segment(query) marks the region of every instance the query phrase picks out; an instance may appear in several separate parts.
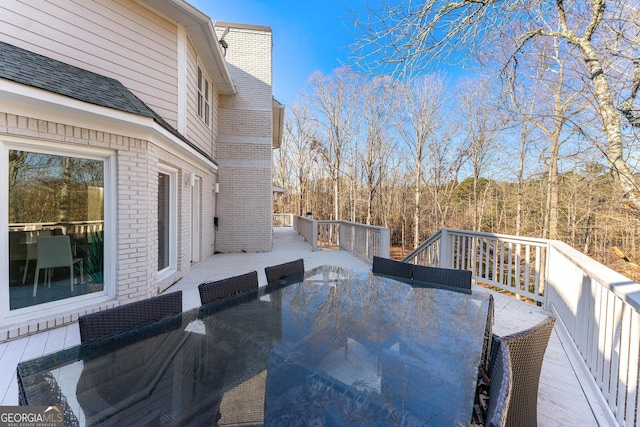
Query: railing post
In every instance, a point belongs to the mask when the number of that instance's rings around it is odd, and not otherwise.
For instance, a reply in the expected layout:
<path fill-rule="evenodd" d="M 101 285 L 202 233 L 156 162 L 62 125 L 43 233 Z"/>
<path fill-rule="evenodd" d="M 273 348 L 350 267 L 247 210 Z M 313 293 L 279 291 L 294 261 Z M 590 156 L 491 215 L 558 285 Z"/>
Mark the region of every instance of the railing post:
<path fill-rule="evenodd" d="M 312 230 L 310 243 L 312 247 L 312 251 L 317 251 L 318 249 L 318 222 L 315 220 L 311 220 Z"/>
<path fill-rule="evenodd" d="M 451 252 L 452 254 L 450 238 L 451 240 L 451 236 L 449 233 L 448 229 L 441 229 L 440 246 L 439 254 L 438 267 L 445 268 L 453 268 Z"/>
<path fill-rule="evenodd" d="M 384 258 L 390 258 L 390 228 L 382 228 L 380 231 L 380 240 L 379 244 L 380 256 Z"/>

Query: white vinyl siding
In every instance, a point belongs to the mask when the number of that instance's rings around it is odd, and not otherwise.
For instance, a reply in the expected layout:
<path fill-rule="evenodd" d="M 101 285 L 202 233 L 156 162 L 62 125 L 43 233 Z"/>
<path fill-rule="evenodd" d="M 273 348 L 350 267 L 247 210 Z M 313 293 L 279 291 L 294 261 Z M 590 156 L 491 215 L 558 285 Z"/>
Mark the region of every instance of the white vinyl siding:
<path fill-rule="evenodd" d="M 211 96 L 210 94 L 211 111 L 210 126 L 207 126 L 198 116 L 198 69 L 197 54 L 192 43 L 188 42 L 187 57 L 187 94 L 186 98 L 187 104 L 187 115 L 186 119 L 187 133 L 187 137 L 198 147 L 211 156 L 215 158 L 215 136 L 217 132 L 218 124 L 218 97 L 214 88 L 210 86 Z"/>
<path fill-rule="evenodd" d="M 37 53 L 119 80 L 173 126 L 177 126 L 177 29 L 175 25 L 137 3 L 128 1 L 107 2 L 59 0 L 55 5 L 45 1 L 30 1 L 0 0 L 0 39 Z"/>

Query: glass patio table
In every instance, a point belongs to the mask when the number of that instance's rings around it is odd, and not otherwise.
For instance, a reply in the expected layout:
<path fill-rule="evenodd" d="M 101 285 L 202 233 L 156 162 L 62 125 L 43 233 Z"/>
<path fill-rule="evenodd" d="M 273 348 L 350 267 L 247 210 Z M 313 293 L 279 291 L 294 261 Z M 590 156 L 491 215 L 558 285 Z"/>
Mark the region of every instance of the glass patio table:
<path fill-rule="evenodd" d="M 65 413 L 65 425 L 225 425 L 230 424 L 277 425 L 426 425 L 443 426 L 468 425 L 472 414 L 477 378 L 487 323 L 492 320 L 491 296 L 481 292 L 454 292 L 423 284 L 418 287 L 391 279 L 331 266 L 323 266 L 307 271 L 304 276 L 194 309 L 158 323 L 143 326 L 19 364 L 18 377 L 21 405 L 56 406 Z"/>

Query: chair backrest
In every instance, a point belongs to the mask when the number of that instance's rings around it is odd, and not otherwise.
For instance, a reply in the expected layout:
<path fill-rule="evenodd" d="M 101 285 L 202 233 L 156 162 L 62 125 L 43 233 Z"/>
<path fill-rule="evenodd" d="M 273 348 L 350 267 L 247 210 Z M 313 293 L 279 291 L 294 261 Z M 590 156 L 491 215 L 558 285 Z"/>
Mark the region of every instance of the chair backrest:
<path fill-rule="evenodd" d="M 421 282 L 435 283 L 452 287 L 471 290 L 472 272 L 469 270 L 463 270 L 440 268 L 417 265 L 413 265 L 413 280 Z"/>
<path fill-rule="evenodd" d="M 372 273 L 374 274 L 407 279 L 411 279 L 413 275 L 413 264 L 403 262 L 391 259 L 375 256 L 373 258 Z"/>
<path fill-rule="evenodd" d="M 507 425 L 520 426 L 537 426 L 537 398 L 540 374 L 544 356 L 555 321 L 555 317 L 549 317 L 531 328 L 506 336 L 498 337 L 498 340 L 508 348 L 512 369 L 512 390 L 507 419 Z"/>
<path fill-rule="evenodd" d="M 508 348 L 497 339 L 493 344 L 493 352 L 489 366 L 489 399 L 487 405 L 487 410 L 485 420 L 485 427 L 503 427 L 507 425 L 507 418 L 510 402 L 512 390 L 512 371 L 511 360 L 509 356 Z"/>
<path fill-rule="evenodd" d="M 221 300 L 230 296 L 252 290 L 258 288 L 258 278 L 257 271 L 253 271 L 245 274 L 215 281 L 203 283 L 198 286 L 201 302 L 202 305 L 210 302 Z"/>
<path fill-rule="evenodd" d="M 304 262 L 302 258 L 297 260 L 277 265 L 271 266 L 265 268 L 265 273 L 268 283 L 273 283 L 286 278 L 295 274 L 304 273 Z"/>
<path fill-rule="evenodd" d="M 37 239 L 37 262 L 38 268 L 51 268 L 72 265 L 72 257 L 70 239 L 68 235 L 60 236 L 48 236 L 40 235 Z"/>
<path fill-rule="evenodd" d="M 43 236 L 51 236 L 53 235 L 51 230 L 46 230 L 38 229 L 40 230 L 26 231 L 24 233 L 24 243 L 28 244 L 37 243 L 37 241 L 38 237 Z"/>
<path fill-rule="evenodd" d="M 148 323 L 161 320 L 165 318 L 173 316 L 182 312 L 182 291 L 177 291 L 139 301 L 82 316 L 78 319 L 80 330 L 81 342 L 91 341 L 102 337 L 108 335 Z"/>

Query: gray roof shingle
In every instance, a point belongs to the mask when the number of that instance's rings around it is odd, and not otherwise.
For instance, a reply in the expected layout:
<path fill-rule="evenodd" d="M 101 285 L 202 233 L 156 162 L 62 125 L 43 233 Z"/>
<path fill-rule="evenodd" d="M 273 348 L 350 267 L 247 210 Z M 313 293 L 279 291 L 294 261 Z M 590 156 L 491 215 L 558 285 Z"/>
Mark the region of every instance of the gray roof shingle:
<path fill-rule="evenodd" d="M 153 118 L 155 122 L 180 139 L 211 161 L 216 163 L 209 155 L 187 139 L 130 91 L 118 80 L 95 73 L 0 41 L 0 78 L 37 88 L 92 104 L 142 116 Z"/>
<path fill-rule="evenodd" d="M 93 104 L 139 115 L 153 117 L 150 108 L 140 100 L 117 80 L 88 71 L 17 47 L 0 41 L 0 77 L 22 84 L 34 87 Z"/>

